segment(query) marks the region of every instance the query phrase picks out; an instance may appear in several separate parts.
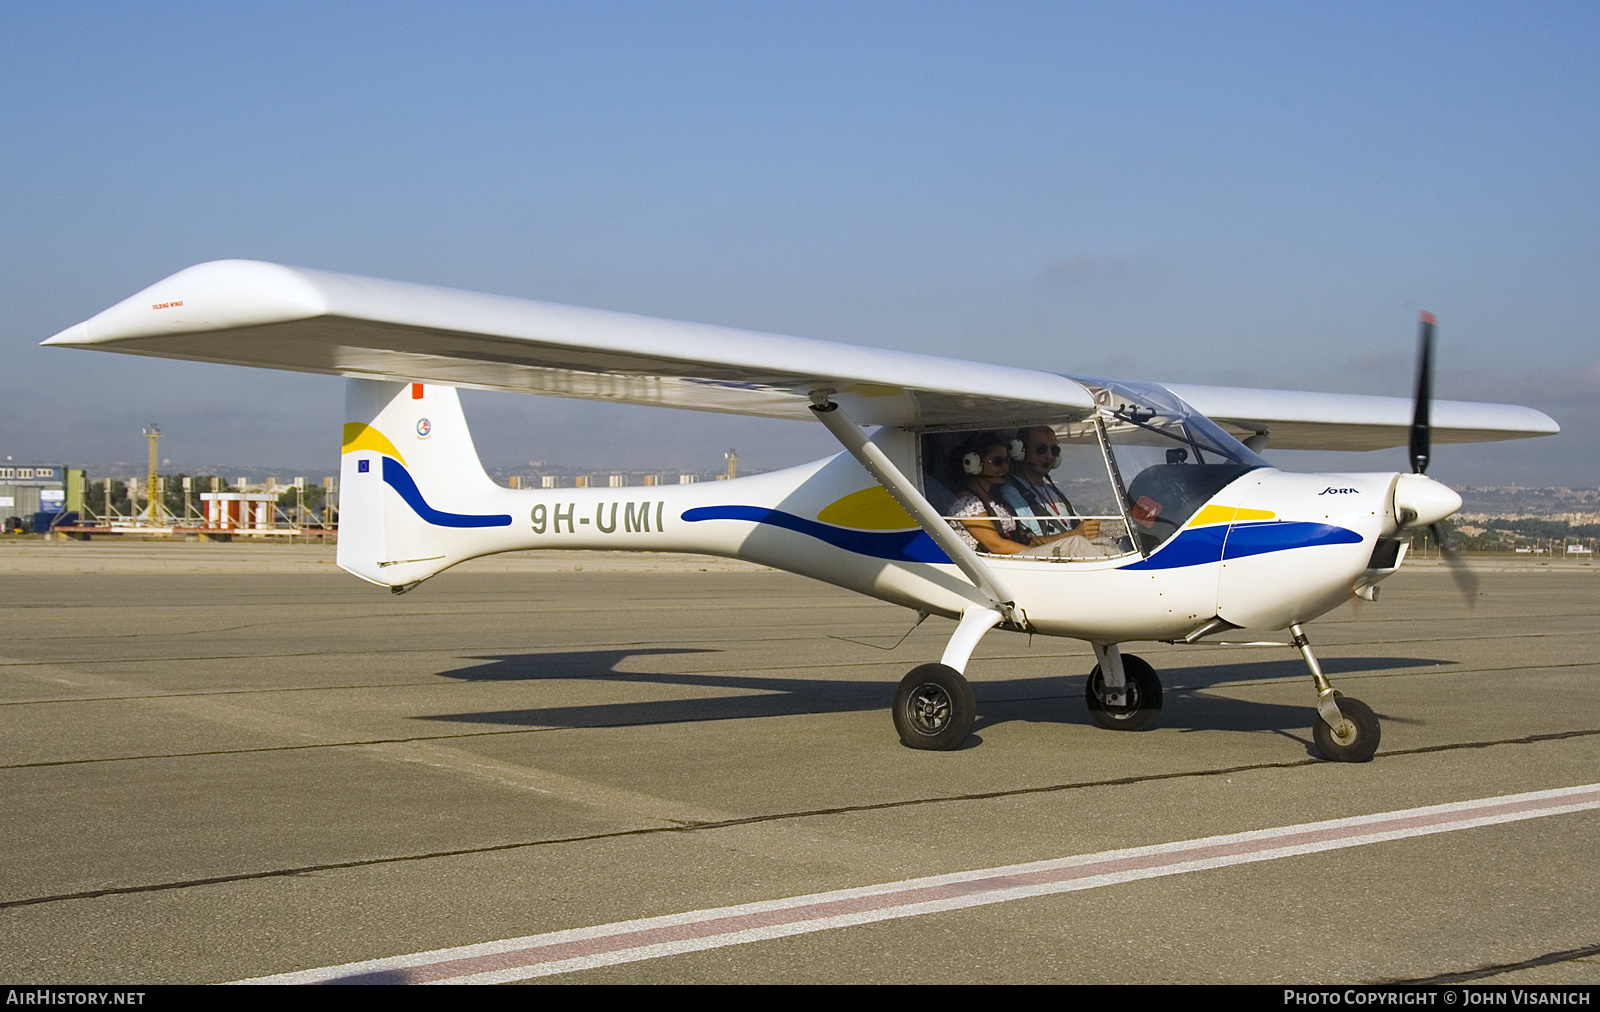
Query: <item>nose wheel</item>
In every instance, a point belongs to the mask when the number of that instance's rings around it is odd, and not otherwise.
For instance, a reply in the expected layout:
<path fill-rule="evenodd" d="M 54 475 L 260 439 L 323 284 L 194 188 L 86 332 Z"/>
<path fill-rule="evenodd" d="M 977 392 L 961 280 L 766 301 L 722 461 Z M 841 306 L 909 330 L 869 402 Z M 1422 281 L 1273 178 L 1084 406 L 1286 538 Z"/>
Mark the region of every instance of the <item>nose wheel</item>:
<path fill-rule="evenodd" d="M 911 748 L 923 750 L 951 750 L 962 744 L 971 733 L 976 714 L 975 698 L 970 685 L 961 673 L 943 664 L 925 664 L 914 669 L 903 678 L 896 690 L 892 710 L 895 727 L 903 744 Z"/>
<path fill-rule="evenodd" d="M 1373 757 L 1381 739 L 1381 728 L 1377 717 L 1367 705 L 1359 700 L 1335 693 L 1338 718 L 1332 724 L 1319 706 L 1319 719 L 1312 728 L 1313 738 L 1318 751 L 1327 760 L 1340 762 L 1367 762 Z"/>

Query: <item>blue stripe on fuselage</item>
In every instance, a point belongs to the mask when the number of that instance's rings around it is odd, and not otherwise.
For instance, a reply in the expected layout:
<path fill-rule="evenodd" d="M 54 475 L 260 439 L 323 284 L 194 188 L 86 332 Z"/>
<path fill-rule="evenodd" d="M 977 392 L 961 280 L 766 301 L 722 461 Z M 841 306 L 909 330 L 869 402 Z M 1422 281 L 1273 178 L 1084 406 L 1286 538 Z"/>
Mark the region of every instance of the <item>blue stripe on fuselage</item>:
<path fill-rule="evenodd" d="M 421 518 L 433 525 L 460 528 L 475 528 L 509 526 L 513 522 L 510 515 L 469 515 L 443 512 L 433 508 L 424 499 L 414 480 L 403 464 L 389 457 L 383 456 L 383 478 Z"/>
<path fill-rule="evenodd" d="M 724 519 L 773 525 L 811 537 L 850 552 L 892 561 L 948 564 L 950 559 L 922 529 L 895 531 L 866 531 L 829 525 L 770 508 L 737 505 L 693 507 L 682 514 L 684 520 L 690 522 Z"/>
<path fill-rule="evenodd" d="M 1293 521 L 1265 521 L 1228 525 L 1223 524 L 1184 530 L 1148 558 L 1121 568 L 1125 570 L 1153 570 L 1179 568 L 1305 547 L 1359 543 L 1363 539 L 1358 533 L 1335 525 Z"/>
<path fill-rule="evenodd" d="M 1335 525 L 1288 521 L 1270 521 L 1229 525 L 1224 524 L 1184 530 L 1149 557 L 1119 568 L 1127 571 L 1173 569 L 1305 547 L 1359 543 L 1362 539 L 1358 533 Z M 739 505 L 696 507 L 682 513 L 684 521 L 733 520 L 772 525 L 821 540 L 846 551 L 891 561 L 949 564 L 951 560 L 923 530 L 882 532 L 836 527 L 770 508 Z"/>

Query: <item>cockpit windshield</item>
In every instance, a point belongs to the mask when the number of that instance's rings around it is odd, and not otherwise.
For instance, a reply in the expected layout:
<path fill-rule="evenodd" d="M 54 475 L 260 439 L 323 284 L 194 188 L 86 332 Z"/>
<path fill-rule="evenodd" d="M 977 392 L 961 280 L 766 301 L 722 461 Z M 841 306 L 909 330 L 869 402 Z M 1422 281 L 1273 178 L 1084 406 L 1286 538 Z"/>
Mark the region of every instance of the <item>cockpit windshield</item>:
<path fill-rule="evenodd" d="M 1131 529 L 1147 554 L 1177 532 L 1213 496 L 1243 473 L 1269 464 L 1248 448 L 1161 385 L 1075 377 L 1093 393 L 1118 477 L 1123 481 Z"/>
<path fill-rule="evenodd" d="M 1184 459 L 1197 464 L 1233 463 L 1257 467 L 1270 465 L 1236 439 L 1163 386 L 1150 383 L 1136 383 L 1085 377 L 1072 377 L 1090 390 L 1114 442 L 1120 445 L 1146 445 L 1188 451 Z"/>

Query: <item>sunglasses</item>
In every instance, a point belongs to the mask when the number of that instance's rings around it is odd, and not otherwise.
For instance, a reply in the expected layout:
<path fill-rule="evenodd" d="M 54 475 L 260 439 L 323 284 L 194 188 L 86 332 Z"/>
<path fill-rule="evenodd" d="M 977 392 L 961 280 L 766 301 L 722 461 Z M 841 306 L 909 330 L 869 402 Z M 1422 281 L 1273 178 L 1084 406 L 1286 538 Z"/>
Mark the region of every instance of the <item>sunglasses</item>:
<path fill-rule="evenodd" d="M 1059 457 L 1061 453 L 1061 447 L 1057 444 L 1036 443 L 1033 447 L 1033 452 L 1038 455 L 1049 455 Z"/>
<path fill-rule="evenodd" d="M 996 466 L 1005 465 L 1009 465 L 1010 461 L 1009 455 L 997 455 L 986 458 L 985 463 Z"/>

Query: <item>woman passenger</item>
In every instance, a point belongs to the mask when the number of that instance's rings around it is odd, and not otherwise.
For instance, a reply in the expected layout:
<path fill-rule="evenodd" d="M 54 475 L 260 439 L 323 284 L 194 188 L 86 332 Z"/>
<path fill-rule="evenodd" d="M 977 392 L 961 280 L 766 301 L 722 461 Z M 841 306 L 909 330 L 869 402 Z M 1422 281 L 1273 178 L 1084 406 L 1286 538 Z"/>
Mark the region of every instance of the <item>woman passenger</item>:
<path fill-rule="evenodd" d="M 958 476 L 965 479 L 961 494 L 950 507 L 951 517 L 984 519 L 949 520 L 950 524 L 968 545 L 977 551 L 1005 555 L 1020 554 L 1036 541 L 999 497 L 999 487 L 1006 480 L 1011 462 L 1008 443 L 997 434 L 985 433 L 972 442 L 971 449 L 955 461 Z"/>

